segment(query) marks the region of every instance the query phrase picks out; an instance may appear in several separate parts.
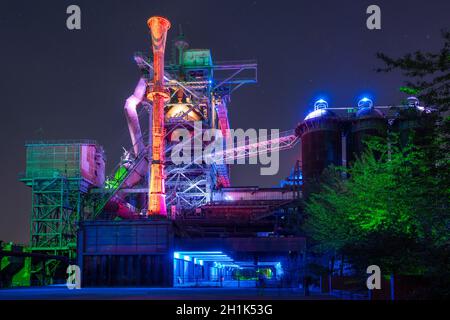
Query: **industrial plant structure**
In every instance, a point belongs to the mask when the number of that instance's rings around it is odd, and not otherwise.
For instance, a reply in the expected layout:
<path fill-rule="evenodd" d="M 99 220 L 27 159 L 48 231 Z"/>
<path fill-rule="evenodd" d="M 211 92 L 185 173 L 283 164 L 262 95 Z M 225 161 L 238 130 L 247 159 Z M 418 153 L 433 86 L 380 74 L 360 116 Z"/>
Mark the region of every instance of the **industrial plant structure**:
<path fill-rule="evenodd" d="M 164 59 L 166 36 L 171 24 L 165 18 L 153 17 L 148 20 L 152 44 L 151 59 L 141 52 L 134 55 L 142 74 L 133 93 L 125 102 L 124 110 L 132 143 L 110 176 L 105 176 L 105 159 L 102 147 L 94 141 L 36 141 L 26 143 L 26 173 L 21 179 L 32 191 L 31 235 L 31 252 L 51 255 L 45 263 L 32 270 L 32 274 L 51 273 L 66 260 L 51 257 L 65 257 L 81 267 L 83 286 L 183 286 L 203 284 L 222 285 L 238 280 L 256 279 L 262 275 L 268 280 L 283 279 L 290 283 L 298 281 L 305 260 L 306 240 L 293 230 L 291 222 L 301 215 L 299 203 L 309 183 L 329 165 L 351 165 L 355 155 L 362 153 L 366 135 L 384 135 L 393 122 L 406 126 L 396 113 L 400 109 L 423 110 L 413 98 L 404 107 L 375 107 L 370 99 L 362 99 L 357 108 L 330 108 L 325 100 L 316 101 L 314 110 L 294 129 L 263 141 L 247 141 L 245 145 L 222 152 L 223 159 L 231 160 L 251 156 L 260 149 L 276 151 L 294 147 L 301 141 L 301 156 L 290 177 L 279 187 L 270 188 L 248 187 L 232 187 L 229 174 L 230 166 L 223 161 L 209 163 L 195 159 L 189 163 L 175 164 L 169 155 L 177 144 L 184 143 L 201 150 L 207 146 L 202 138 L 205 129 L 218 129 L 225 138 L 229 133 L 228 106 L 233 92 L 244 85 L 257 83 L 257 64 L 253 61 L 215 62 L 209 49 L 191 49 L 181 33 L 174 42 L 177 53 L 173 60 Z M 187 129 L 191 134 L 189 139 L 181 142 L 177 135 L 177 129 Z M 149 117 L 151 128 L 142 128 L 139 121 L 142 116 Z M 203 128 L 199 134 L 195 129 L 199 122 Z"/>

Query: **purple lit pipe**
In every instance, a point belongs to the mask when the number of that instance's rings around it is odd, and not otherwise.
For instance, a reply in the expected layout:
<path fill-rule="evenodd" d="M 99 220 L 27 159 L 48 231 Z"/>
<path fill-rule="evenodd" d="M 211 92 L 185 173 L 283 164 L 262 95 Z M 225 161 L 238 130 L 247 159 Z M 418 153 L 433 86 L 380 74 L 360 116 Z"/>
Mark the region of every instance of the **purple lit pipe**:
<path fill-rule="evenodd" d="M 125 219 L 130 219 L 138 217 L 139 213 L 138 209 L 133 206 L 125 201 L 120 195 L 114 195 L 108 202 L 105 207 L 107 211 L 113 212 L 118 216 Z"/>
<path fill-rule="evenodd" d="M 146 90 L 146 82 L 144 78 L 141 78 L 138 83 L 133 93 L 126 101 L 124 108 L 125 113 L 131 138 L 135 157 L 136 157 L 143 151 L 145 147 L 139 122 L 137 111 L 137 105 L 141 103 L 144 97 Z"/>
<path fill-rule="evenodd" d="M 124 108 L 130 134 L 133 145 L 134 154 L 136 161 L 140 161 L 128 175 L 122 184 L 124 188 L 131 188 L 140 182 L 147 175 L 148 165 L 148 158 L 139 159 L 139 157 L 146 149 L 143 139 L 137 111 L 137 106 L 143 101 L 146 91 L 146 80 L 141 77 L 132 95 L 127 100 Z"/>
<path fill-rule="evenodd" d="M 148 166 L 149 162 L 148 162 L 147 158 L 145 158 L 139 163 L 135 166 L 122 183 L 122 188 L 131 188 L 133 187 L 141 181 L 147 174 Z"/>
<path fill-rule="evenodd" d="M 146 92 L 146 82 L 144 78 L 141 78 L 138 83 L 133 93 L 126 101 L 124 108 L 126 118 L 133 147 L 133 152 L 136 159 L 139 162 L 126 177 L 122 184 L 123 188 L 132 188 L 142 180 L 146 176 L 148 165 L 148 158 L 138 158 L 146 149 L 143 139 L 137 111 L 137 107 L 142 101 Z M 120 217 L 128 219 L 138 216 L 139 212 L 135 207 L 130 204 L 124 199 L 125 195 L 119 192 L 110 199 L 106 205 L 105 209 L 116 214 Z"/>

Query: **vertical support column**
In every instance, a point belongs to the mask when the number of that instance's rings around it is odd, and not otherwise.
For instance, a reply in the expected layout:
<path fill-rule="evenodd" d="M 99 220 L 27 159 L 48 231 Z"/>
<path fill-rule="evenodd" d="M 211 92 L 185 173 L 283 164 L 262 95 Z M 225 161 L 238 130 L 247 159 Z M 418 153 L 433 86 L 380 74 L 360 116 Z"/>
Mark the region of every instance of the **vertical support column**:
<path fill-rule="evenodd" d="M 216 119 L 217 115 L 216 106 L 216 102 L 214 98 L 214 96 L 211 100 L 210 107 L 210 111 L 209 109 L 210 114 L 209 121 L 210 119 L 210 124 L 211 128 L 216 129 Z"/>
<path fill-rule="evenodd" d="M 151 31 L 152 45 L 154 59 L 153 66 L 154 70 L 153 87 L 147 96 L 149 100 L 153 102 L 152 137 L 152 149 L 151 176 L 149 190 L 149 198 L 147 215 L 158 215 L 167 216 L 165 197 L 164 159 L 164 134 L 165 130 L 164 123 L 164 104 L 170 97 L 169 93 L 164 86 L 164 57 L 167 32 L 170 27 L 170 23 L 167 19 L 160 17 L 151 17 L 147 23 Z"/>

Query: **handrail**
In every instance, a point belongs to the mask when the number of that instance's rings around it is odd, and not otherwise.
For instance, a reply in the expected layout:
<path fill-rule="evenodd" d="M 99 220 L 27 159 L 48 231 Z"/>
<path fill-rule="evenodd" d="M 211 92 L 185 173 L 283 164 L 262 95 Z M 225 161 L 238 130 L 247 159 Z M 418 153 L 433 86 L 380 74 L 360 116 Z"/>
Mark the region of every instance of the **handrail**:
<path fill-rule="evenodd" d="M 93 145 L 97 145 L 97 141 L 96 140 L 86 139 L 68 139 L 64 140 L 26 140 L 25 142 L 25 146 L 32 145 L 64 145 L 72 144 Z"/>

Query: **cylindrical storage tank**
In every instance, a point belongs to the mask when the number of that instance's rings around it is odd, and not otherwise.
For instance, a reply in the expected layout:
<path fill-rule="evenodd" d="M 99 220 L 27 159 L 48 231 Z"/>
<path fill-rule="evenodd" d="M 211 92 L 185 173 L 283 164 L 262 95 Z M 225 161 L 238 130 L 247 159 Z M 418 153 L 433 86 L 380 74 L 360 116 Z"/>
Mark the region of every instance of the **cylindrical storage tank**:
<path fill-rule="evenodd" d="M 304 190 L 308 189 L 310 182 L 321 175 L 324 169 L 330 165 L 334 165 L 338 166 L 342 165 L 342 153 L 341 124 L 339 119 L 332 111 L 325 109 L 317 109 L 308 115 L 302 123 L 297 127 L 296 132 L 301 138 L 301 148 L 302 170 L 304 185 Z"/>
<path fill-rule="evenodd" d="M 406 146 L 413 135 L 415 136 L 419 134 L 421 125 L 420 126 L 420 121 L 421 111 L 415 109 L 410 110 L 404 110 L 400 112 L 397 118 L 394 123 L 394 129 L 399 133 L 400 142 L 402 146 Z"/>
<path fill-rule="evenodd" d="M 387 135 L 387 121 L 382 112 L 376 109 L 371 105 L 360 108 L 357 112 L 355 117 L 351 122 L 347 138 L 347 159 L 350 166 L 353 164 L 357 157 L 361 155 L 365 151 L 366 147 L 365 141 L 368 137 L 375 136 L 383 137 Z"/>
<path fill-rule="evenodd" d="M 430 111 L 419 105 L 419 100 L 414 97 L 410 97 L 407 99 L 408 103 L 407 108 L 399 111 L 396 118 L 394 122 L 394 130 L 399 134 L 401 146 L 406 146 L 412 137 L 414 143 L 419 144 L 427 143 L 424 141 L 420 141 L 422 136 L 423 137 L 429 136 L 422 131 L 426 130 L 424 123 L 427 117 L 424 117 L 424 113 L 428 114 Z M 432 117 L 431 121 L 435 121 Z"/>

